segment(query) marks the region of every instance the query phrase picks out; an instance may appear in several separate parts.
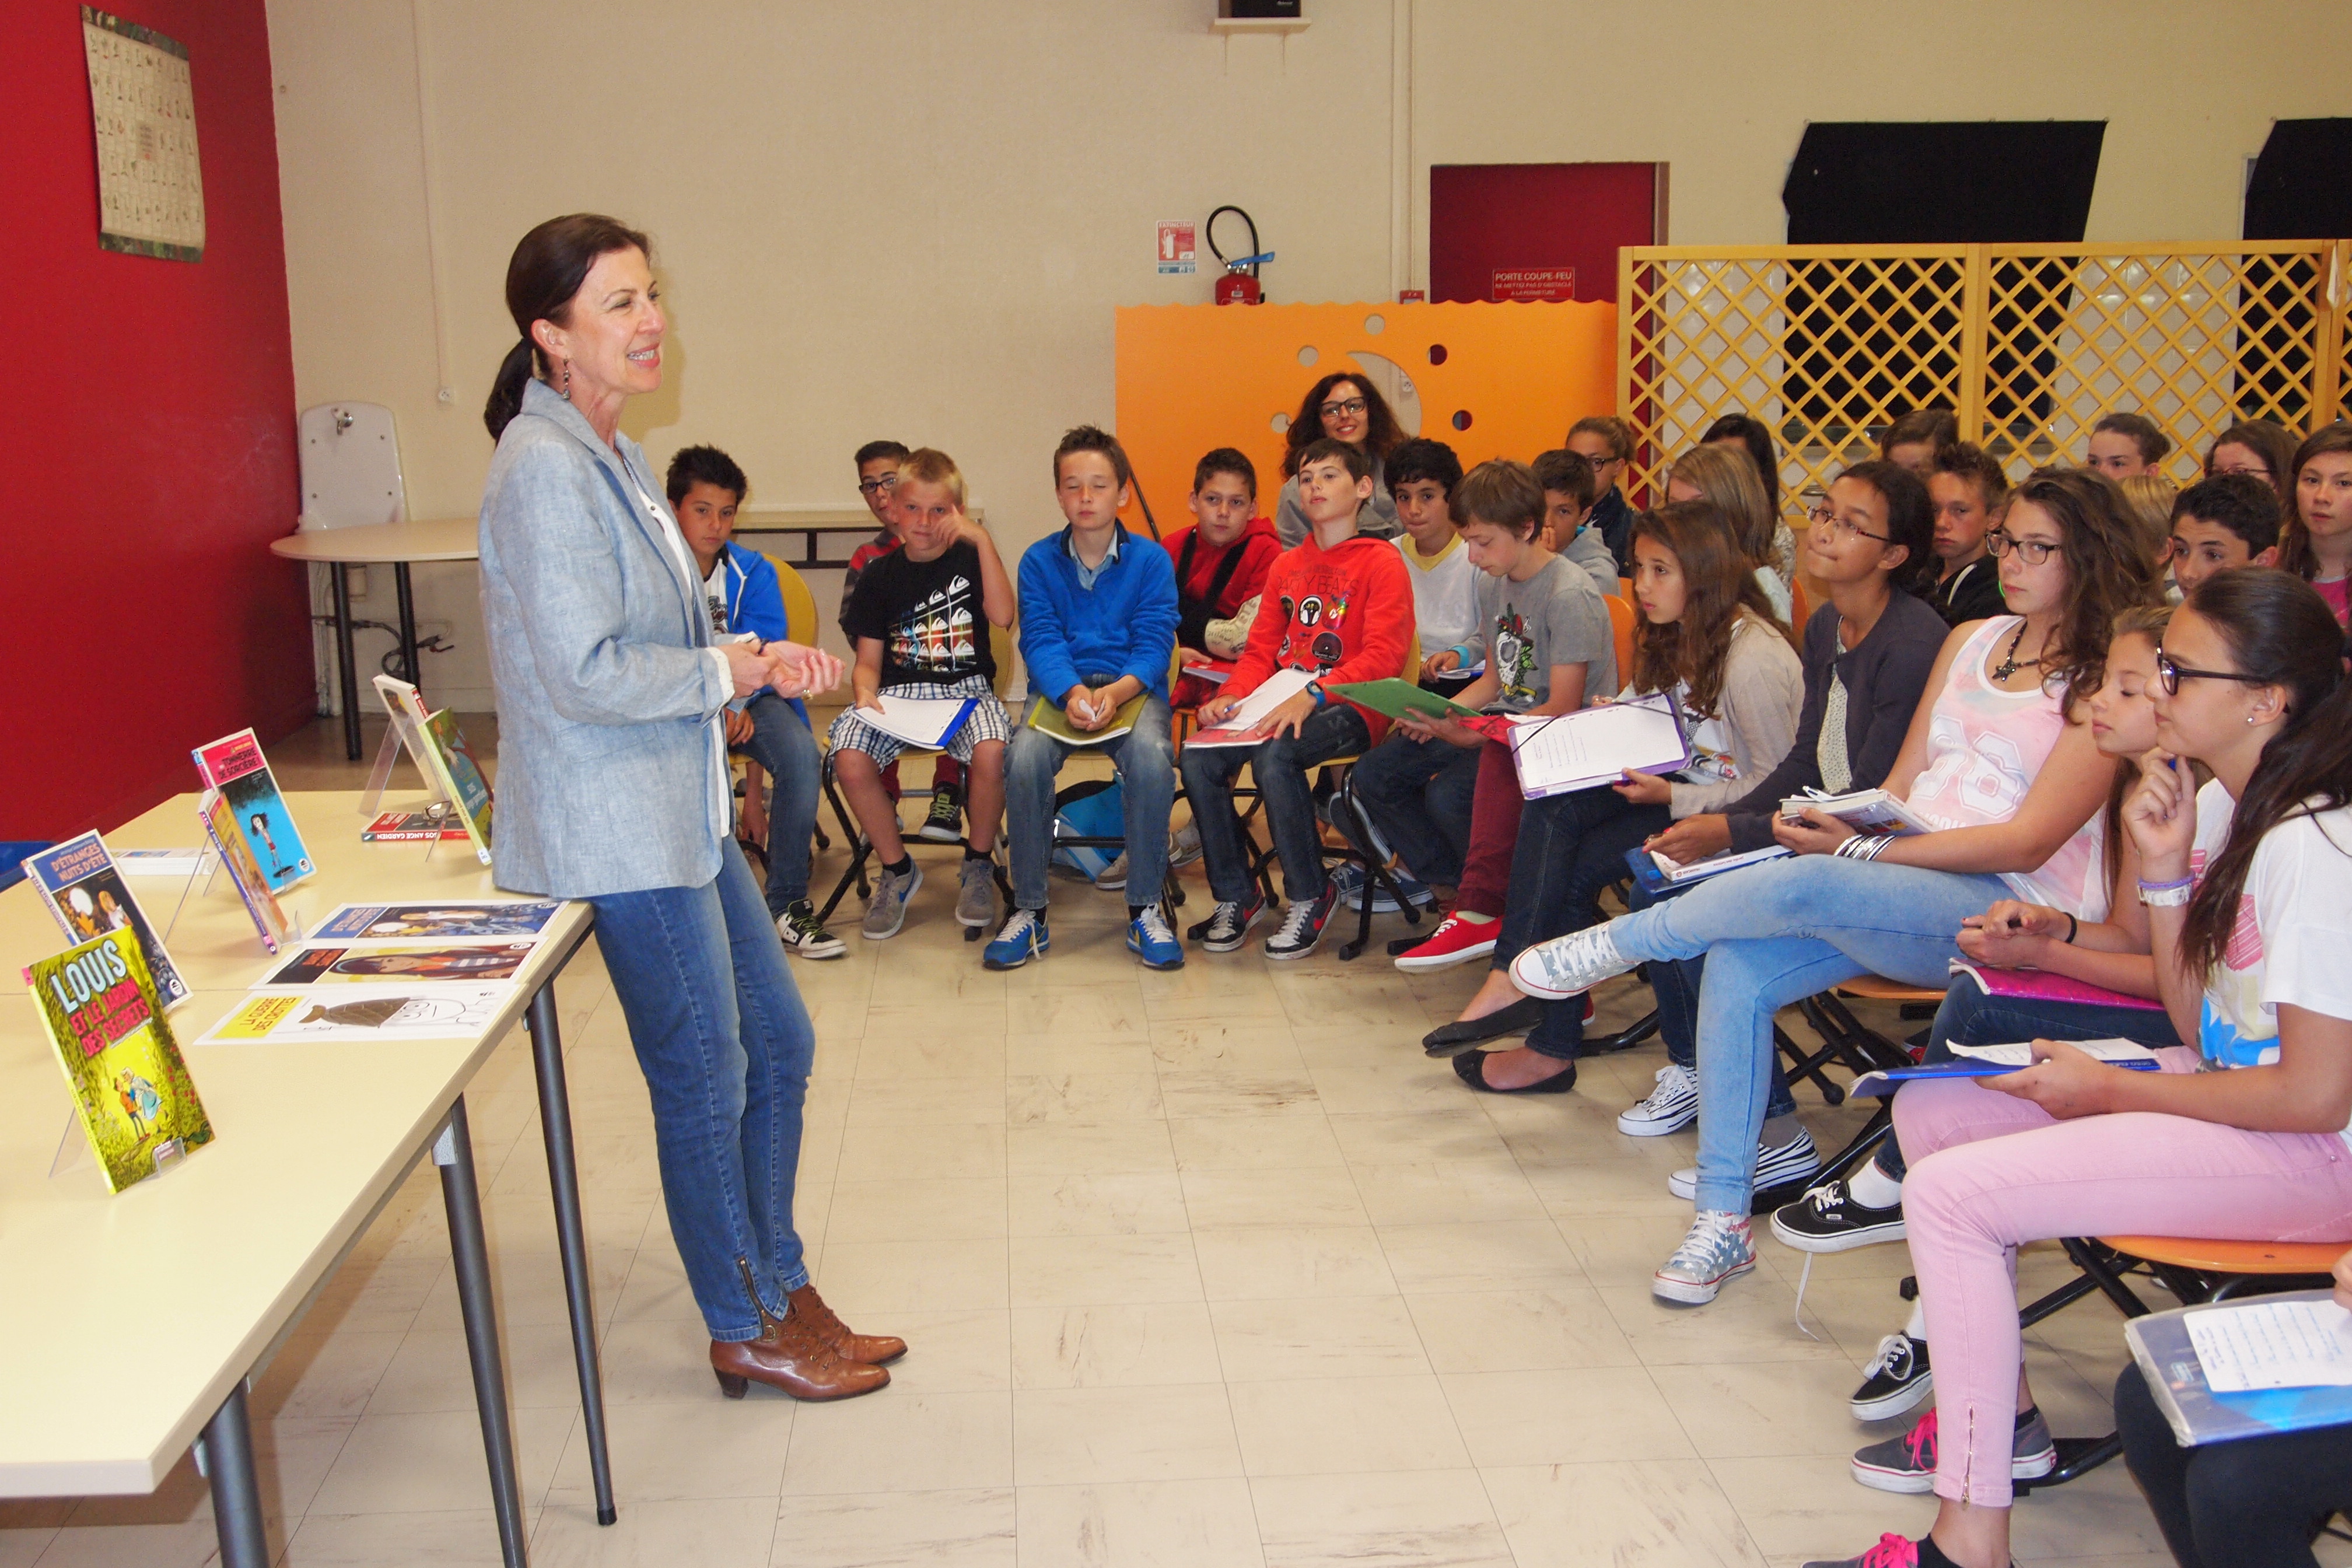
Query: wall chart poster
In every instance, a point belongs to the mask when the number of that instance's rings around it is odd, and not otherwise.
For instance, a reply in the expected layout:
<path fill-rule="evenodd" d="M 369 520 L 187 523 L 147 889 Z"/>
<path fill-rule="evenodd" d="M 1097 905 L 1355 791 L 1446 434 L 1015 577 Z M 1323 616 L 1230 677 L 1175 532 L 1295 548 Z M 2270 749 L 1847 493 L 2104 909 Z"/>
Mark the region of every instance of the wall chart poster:
<path fill-rule="evenodd" d="M 84 4 L 81 15 L 94 120 L 100 208 L 100 244 L 103 249 L 173 260 L 199 261 L 205 244 L 205 215 L 189 54 L 184 45 Z"/>

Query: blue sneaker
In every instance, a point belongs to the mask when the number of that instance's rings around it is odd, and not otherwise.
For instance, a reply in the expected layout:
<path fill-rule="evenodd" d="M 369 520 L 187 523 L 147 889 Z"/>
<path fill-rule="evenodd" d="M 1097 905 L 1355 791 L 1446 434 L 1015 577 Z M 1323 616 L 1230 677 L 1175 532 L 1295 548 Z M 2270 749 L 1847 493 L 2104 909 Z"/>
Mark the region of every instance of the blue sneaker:
<path fill-rule="evenodd" d="M 1034 957 L 1043 958 L 1051 943 L 1044 910 L 1015 910 L 1004 923 L 994 939 L 983 949 L 983 968 L 993 972 L 1019 968 Z"/>
<path fill-rule="evenodd" d="M 1172 970 L 1183 967 L 1185 961 L 1181 948 L 1157 905 L 1147 907 L 1130 921 L 1126 937 L 1127 950 L 1138 955 L 1145 967 L 1155 970 Z"/>

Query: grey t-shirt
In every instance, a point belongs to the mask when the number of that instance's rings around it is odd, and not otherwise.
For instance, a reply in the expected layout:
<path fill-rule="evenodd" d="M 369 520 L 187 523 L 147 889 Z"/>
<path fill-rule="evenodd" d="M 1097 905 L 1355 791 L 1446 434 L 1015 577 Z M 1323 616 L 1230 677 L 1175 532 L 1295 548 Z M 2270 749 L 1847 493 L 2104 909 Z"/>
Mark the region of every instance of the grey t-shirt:
<path fill-rule="evenodd" d="M 1477 583 L 1480 626 L 1490 664 L 1500 684 L 1492 706 L 1502 711 L 1522 712 L 1549 701 L 1549 671 L 1554 665 L 1585 663 L 1587 698 L 1614 692 L 1619 684 L 1611 617 L 1602 595 L 1586 570 L 1558 555 L 1524 583 L 1482 573 Z"/>

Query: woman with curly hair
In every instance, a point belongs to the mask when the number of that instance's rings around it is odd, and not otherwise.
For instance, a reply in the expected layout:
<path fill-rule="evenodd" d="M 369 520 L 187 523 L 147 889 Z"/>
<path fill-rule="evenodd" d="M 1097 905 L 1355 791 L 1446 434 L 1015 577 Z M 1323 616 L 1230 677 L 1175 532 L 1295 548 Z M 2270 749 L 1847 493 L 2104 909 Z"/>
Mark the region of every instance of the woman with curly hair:
<path fill-rule="evenodd" d="M 1299 500 L 1297 472 L 1302 453 L 1316 441 L 1328 437 L 1361 448 L 1371 458 L 1372 495 L 1364 507 L 1358 532 L 1371 537 L 1395 537 L 1401 527 L 1386 482 L 1384 460 L 1406 437 L 1378 388 L 1358 373 L 1339 372 L 1323 376 L 1310 388 L 1286 427 L 1283 470 L 1286 477 L 1278 497 L 1275 521 L 1277 536 L 1286 550 L 1305 540 L 1309 527 Z"/>

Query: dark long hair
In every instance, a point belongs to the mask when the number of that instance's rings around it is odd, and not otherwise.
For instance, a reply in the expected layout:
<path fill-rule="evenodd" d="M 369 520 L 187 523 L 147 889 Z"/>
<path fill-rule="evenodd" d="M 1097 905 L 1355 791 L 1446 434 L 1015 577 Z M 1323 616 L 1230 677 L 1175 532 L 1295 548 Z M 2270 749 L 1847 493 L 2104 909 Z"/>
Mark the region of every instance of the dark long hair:
<path fill-rule="evenodd" d="M 2223 444 L 2244 447 L 2263 460 L 2273 491 L 2283 496 L 2289 494 L 2294 479 L 2295 437 L 2284 427 L 2267 418 L 2241 421 L 2221 433 L 2208 447 L 2204 472 L 2207 478 L 2213 478 L 2213 455 Z"/>
<path fill-rule="evenodd" d="M 1888 510 L 1887 543 L 1905 545 L 1908 552 L 1905 563 L 1889 574 L 1889 586 L 1923 596 L 1936 583 L 1939 566 L 1933 553 L 1934 514 L 1932 503 L 1924 482 L 1902 466 L 1882 458 L 1854 463 L 1841 472 L 1836 479 L 1854 479 L 1871 487 L 1881 498 Z"/>
<path fill-rule="evenodd" d="M 512 253 L 505 282 L 505 300 L 520 338 L 501 361 L 484 410 L 485 424 L 495 441 L 520 409 L 525 384 L 535 374 L 545 374 L 547 367 L 530 335 L 532 324 L 541 319 L 567 326 L 572 304 L 594 261 L 606 254 L 633 247 L 651 257 L 648 237 L 614 218 L 593 214 L 573 214 L 543 222 L 526 234 Z"/>
<path fill-rule="evenodd" d="M 2344 679 L 2340 654 L 2343 637 L 2327 605 L 2307 583 L 2281 569 L 2245 567 L 2220 571 L 2200 584 L 2181 607 L 2211 623 L 2230 650 L 2237 671 L 2288 690 L 2286 724 L 2266 744 L 2236 807 L 2227 845 L 2208 866 L 2185 913 L 2180 953 L 2189 974 L 2206 976 L 2223 961 L 2259 843 L 2270 830 L 2297 815 L 2336 809 L 2352 801 L 2352 683 Z"/>
<path fill-rule="evenodd" d="M 2042 668 L 2045 684 L 2055 681 L 2063 707 L 2089 695 L 2103 679 L 2106 647 L 2116 616 L 2127 608 L 2157 601 L 2158 578 L 2128 504 L 2117 485 L 2089 469 L 2042 468 L 2030 475 L 2013 493 L 2004 526 L 2016 519 L 2018 503 L 2032 503 L 2047 512 L 2058 525 L 2069 582 L 2053 647 L 2044 648 Z"/>
<path fill-rule="evenodd" d="M 1283 471 L 1286 479 L 1296 474 L 1304 448 L 1325 437 L 1319 407 L 1335 385 L 1345 381 L 1360 388 L 1367 405 L 1367 427 L 1362 447 L 1374 458 L 1383 460 L 1405 437 L 1380 390 L 1360 371 L 1339 371 L 1322 377 L 1309 389 L 1286 429 Z"/>
<path fill-rule="evenodd" d="M 1686 593 L 1683 616 L 1675 623 L 1660 626 L 1636 616 L 1631 684 L 1639 691 L 1670 690 L 1676 683 L 1687 683 L 1689 709 L 1707 718 L 1717 715 L 1732 637 L 1742 610 L 1748 611 L 1795 646 L 1789 627 L 1778 618 L 1764 595 L 1727 510 L 1706 500 L 1670 504 L 1638 515 L 1631 540 L 1650 539 L 1676 557 Z"/>
<path fill-rule="evenodd" d="M 1781 483 L 1778 453 L 1769 427 L 1761 421 L 1742 412 L 1720 416 L 1699 436 L 1699 446 L 1708 446 L 1736 440 L 1741 444 L 1752 458 L 1764 482 L 1768 501 L 1775 522 L 1780 520 Z"/>
<path fill-rule="evenodd" d="M 2282 493 L 2282 521 L 2278 567 L 2308 580 L 2317 567 L 2308 531 L 2301 519 L 2298 503 L 2301 470 L 2314 458 L 2326 454 L 2352 454 L 2352 426 L 2340 421 L 2316 429 L 2294 450 L 2288 475 L 2288 481 Z"/>

